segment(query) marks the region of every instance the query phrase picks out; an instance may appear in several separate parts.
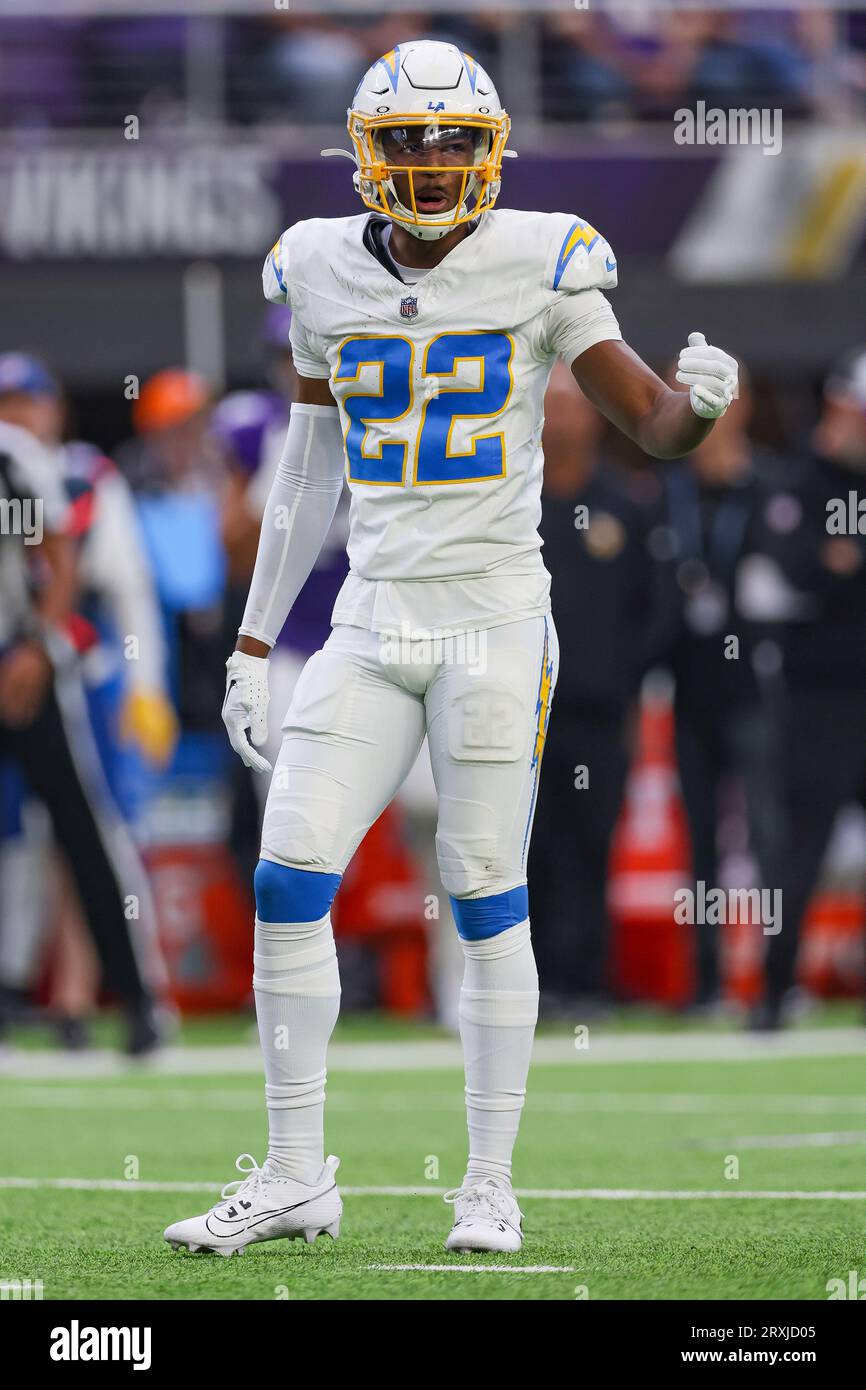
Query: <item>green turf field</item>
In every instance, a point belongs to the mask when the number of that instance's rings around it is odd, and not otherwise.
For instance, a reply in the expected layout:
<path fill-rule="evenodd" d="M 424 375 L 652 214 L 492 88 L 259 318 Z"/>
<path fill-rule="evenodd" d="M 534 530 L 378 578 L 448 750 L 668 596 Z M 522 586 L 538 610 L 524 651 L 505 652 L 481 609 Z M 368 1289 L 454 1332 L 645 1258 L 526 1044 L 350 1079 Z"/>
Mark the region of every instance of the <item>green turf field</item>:
<path fill-rule="evenodd" d="M 160 1237 L 165 1224 L 210 1206 L 215 1189 L 232 1178 L 234 1156 L 247 1149 L 262 1161 L 265 1136 L 260 1080 L 251 1072 L 185 1074 L 180 1064 L 164 1075 L 133 1068 L 114 1075 L 9 1075 L 0 1078 L 0 1279 L 42 1279 L 45 1299 L 576 1299 L 826 1299 L 827 1280 L 866 1274 L 866 1055 L 727 1060 L 724 1033 L 715 1059 L 681 1061 L 595 1061 L 578 1053 L 535 1065 L 517 1156 L 515 1185 L 524 1192 L 526 1244 L 518 1256 L 447 1256 L 441 1246 L 451 1222 L 440 1193 L 461 1180 L 465 1140 L 459 1067 L 413 1066 L 400 1039 L 389 1042 L 395 1069 L 367 1071 L 331 1064 L 327 1147 L 341 1156 L 345 1206 L 342 1239 L 258 1245 L 232 1260 L 170 1251 Z M 373 1026 L 343 1029 L 343 1043 L 382 1036 Z M 51 1179 L 80 1179 L 92 1184 L 82 1190 L 51 1186 Z M 224 1041 L 227 1035 L 204 1028 L 196 1041 Z M 247 1025 L 234 1025 L 233 1040 L 248 1041 Z M 844 1201 L 815 1195 L 830 1192 L 860 1193 Z M 410 1194 L 351 1190 L 370 1189 L 414 1189 Z M 435 1028 L 418 1034 L 438 1047 Z M 384 1270 L 393 1265 L 425 1266 L 420 1270 Z M 178 1183 L 199 1184 L 198 1190 L 175 1190 Z M 639 1053 L 643 1034 L 629 1035 Z"/>

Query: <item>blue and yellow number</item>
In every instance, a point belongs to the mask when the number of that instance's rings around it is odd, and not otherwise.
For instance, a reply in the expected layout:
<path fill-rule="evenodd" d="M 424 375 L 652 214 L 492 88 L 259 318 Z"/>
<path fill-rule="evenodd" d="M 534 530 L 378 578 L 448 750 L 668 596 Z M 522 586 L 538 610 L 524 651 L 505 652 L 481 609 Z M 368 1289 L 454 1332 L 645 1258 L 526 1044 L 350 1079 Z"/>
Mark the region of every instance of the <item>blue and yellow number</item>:
<path fill-rule="evenodd" d="M 424 374 L 439 378 L 438 394 L 426 402 L 419 431 L 414 480 L 425 484 L 454 483 L 497 479 L 505 476 L 506 464 L 504 435 L 501 431 L 475 437 L 469 450 L 463 453 L 452 453 L 451 442 L 454 426 L 459 419 L 496 418 L 506 409 L 513 386 L 512 362 L 514 350 L 513 339 L 506 333 L 443 333 L 429 344 L 425 354 Z M 478 388 L 447 387 L 442 380 L 455 377 L 460 363 L 473 360 L 479 364 L 480 381 Z"/>
<path fill-rule="evenodd" d="M 394 423 L 409 414 L 413 404 L 412 392 L 413 344 L 400 336 L 352 337 L 341 344 L 334 382 L 358 381 L 362 366 L 371 365 L 379 368 L 379 390 L 352 392 L 341 398 L 351 423 L 344 439 L 348 465 L 348 477 L 351 482 L 398 486 L 403 483 L 409 440 L 380 442 L 378 453 L 366 452 L 369 423 Z"/>
<path fill-rule="evenodd" d="M 503 431 L 477 436 L 471 440 L 471 449 L 463 453 L 452 452 L 451 443 L 455 423 L 467 419 L 495 419 L 506 409 L 513 387 L 514 339 L 501 332 L 446 333 L 432 340 L 425 352 L 423 375 L 437 378 L 437 391 L 425 402 L 417 437 L 413 483 L 436 484 L 492 480 L 506 476 L 506 456 Z M 368 433 L 370 424 L 393 424 L 409 415 L 413 405 L 413 343 L 397 335 L 347 338 L 341 345 L 333 383 L 359 382 L 362 367 L 370 365 L 379 369 L 378 390 L 354 391 L 340 397 L 350 422 L 345 438 L 349 482 L 399 486 L 404 484 L 409 440 L 380 441 L 377 453 L 369 449 Z M 442 385 L 447 378 L 455 378 L 461 362 L 478 362 L 480 384 L 474 388 Z"/>

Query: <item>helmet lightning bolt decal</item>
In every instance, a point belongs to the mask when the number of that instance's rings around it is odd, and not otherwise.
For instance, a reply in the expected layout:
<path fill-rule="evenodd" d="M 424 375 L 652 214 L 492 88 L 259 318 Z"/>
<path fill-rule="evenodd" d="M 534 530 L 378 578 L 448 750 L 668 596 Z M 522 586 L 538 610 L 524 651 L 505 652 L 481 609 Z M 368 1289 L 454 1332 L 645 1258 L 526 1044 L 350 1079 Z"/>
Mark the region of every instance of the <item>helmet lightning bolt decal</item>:
<path fill-rule="evenodd" d="M 469 79 L 472 92 L 475 92 L 478 70 L 477 60 L 467 53 L 461 51 L 461 57 Z"/>
<path fill-rule="evenodd" d="M 373 65 L 374 68 L 380 65 L 384 67 L 391 83 L 393 89 L 396 93 L 398 86 L 400 63 L 400 51 L 399 45 L 377 60 Z"/>

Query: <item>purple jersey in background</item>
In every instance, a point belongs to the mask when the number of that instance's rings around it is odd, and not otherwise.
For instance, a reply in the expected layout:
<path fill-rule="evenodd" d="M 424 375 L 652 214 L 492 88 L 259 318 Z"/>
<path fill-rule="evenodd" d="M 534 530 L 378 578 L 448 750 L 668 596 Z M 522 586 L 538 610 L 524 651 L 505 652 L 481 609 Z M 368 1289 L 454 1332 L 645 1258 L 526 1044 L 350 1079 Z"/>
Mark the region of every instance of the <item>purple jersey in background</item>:
<path fill-rule="evenodd" d="M 288 425 L 288 405 L 279 393 L 239 391 L 226 396 L 213 413 L 213 428 L 229 448 L 236 464 L 248 477 L 247 500 L 251 511 L 262 516 L 282 450 Z M 330 634 L 332 609 L 338 592 L 348 571 L 346 544 L 348 533 L 348 493 L 344 490 L 335 517 L 315 565 L 297 599 L 277 640 L 278 645 L 288 647 L 306 656 L 319 649 Z"/>

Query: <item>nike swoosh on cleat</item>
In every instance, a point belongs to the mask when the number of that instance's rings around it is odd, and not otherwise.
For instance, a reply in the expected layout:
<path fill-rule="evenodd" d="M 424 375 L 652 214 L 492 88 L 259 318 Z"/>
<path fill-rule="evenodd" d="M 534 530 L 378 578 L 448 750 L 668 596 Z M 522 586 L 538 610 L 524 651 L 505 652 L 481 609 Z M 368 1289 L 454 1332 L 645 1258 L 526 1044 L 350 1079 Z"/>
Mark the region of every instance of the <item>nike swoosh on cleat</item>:
<path fill-rule="evenodd" d="M 246 1224 L 240 1218 L 230 1223 L 224 1223 L 227 1228 L 232 1227 L 221 1232 L 214 1229 L 210 1224 L 210 1213 L 205 1223 L 207 1231 L 216 1236 L 238 1234 L 237 1227 L 242 1227 L 245 1231 L 251 1229 L 264 1222 L 297 1210 L 326 1195 L 335 1189 L 336 1183 L 329 1188 L 313 1197 L 281 1209 L 276 1209 L 259 1213 L 255 1219 Z"/>

